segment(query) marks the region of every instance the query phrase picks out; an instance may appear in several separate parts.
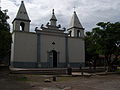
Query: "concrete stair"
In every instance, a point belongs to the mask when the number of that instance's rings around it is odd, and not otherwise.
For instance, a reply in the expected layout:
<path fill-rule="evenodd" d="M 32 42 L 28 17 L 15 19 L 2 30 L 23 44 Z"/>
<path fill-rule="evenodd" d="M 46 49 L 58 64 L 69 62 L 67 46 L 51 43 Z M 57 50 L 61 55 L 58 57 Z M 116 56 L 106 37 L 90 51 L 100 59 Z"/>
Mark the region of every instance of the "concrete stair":
<path fill-rule="evenodd" d="M 10 73 L 17 74 L 34 74 L 47 75 L 63 75 L 67 74 L 68 70 L 67 72 L 67 68 L 26 68 L 28 69 L 22 68 L 10 68 L 11 72 L 10 70 Z M 79 72 L 92 73 L 97 72 L 95 73 L 99 72 L 103 72 L 105 70 L 102 68 L 98 68 L 95 70 L 93 69 L 91 70 L 87 68 L 79 69 L 81 68 L 72 68 L 72 73 L 76 72 L 81 73 Z"/>
<path fill-rule="evenodd" d="M 14 74 L 35 74 L 48 75 L 60 75 L 68 73 L 66 71 L 68 70 L 65 68 L 47 68 L 41 69 L 43 68 L 39 69 L 19 69 L 15 68 L 17 69 L 13 68 L 12 70 L 11 68 L 11 73 Z"/>

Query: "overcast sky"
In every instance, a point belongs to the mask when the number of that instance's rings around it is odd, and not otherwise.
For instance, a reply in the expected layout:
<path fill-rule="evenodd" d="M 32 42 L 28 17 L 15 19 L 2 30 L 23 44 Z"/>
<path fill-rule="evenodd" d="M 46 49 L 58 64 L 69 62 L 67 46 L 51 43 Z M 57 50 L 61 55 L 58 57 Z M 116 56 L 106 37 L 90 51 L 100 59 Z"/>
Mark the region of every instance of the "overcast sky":
<path fill-rule="evenodd" d="M 89 31 L 94 27 L 96 27 L 96 23 L 103 21 L 106 22 L 110 21 L 111 22 L 116 22 L 120 21 L 120 0 L 24 0 L 25 5 L 29 16 L 31 20 L 31 30 L 35 30 L 33 29 L 37 26 L 40 27 L 42 23 L 43 24 L 46 25 L 46 24 L 49 20 L 51 17 L 52 9 L 55 9 L 55 14 L 58 20 L 58 24 L 61 24 L 63 28 L 64 27 L 68 28 L 70 21 L 71 18 L 74 10 L 73 8 L 74 6 L 76 7 L 75 10 L 76 11 L 78 16 L 80 20 L 80 21 L 85 29 L 85 31 Z M 22 0 L 1 0 L 2 11 L 4 9 L 8 9 L 8 14 L 10 17 L 11 18 L 7 21 L 11 24 L 12 21 L 15 17 L 20 5 L 21 1 Z"/>

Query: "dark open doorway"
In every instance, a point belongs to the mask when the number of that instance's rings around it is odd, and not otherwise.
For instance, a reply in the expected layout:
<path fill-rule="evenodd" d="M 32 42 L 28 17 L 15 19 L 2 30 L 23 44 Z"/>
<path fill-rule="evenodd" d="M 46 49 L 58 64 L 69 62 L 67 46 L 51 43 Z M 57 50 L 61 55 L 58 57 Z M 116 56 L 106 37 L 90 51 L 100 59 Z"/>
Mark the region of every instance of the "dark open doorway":
<path fill-rule="evenodd" d="M 57 52 L 54 50 L 52 50 L 53 56 L 53 66 L 54 68 L 57 67 Z"/>

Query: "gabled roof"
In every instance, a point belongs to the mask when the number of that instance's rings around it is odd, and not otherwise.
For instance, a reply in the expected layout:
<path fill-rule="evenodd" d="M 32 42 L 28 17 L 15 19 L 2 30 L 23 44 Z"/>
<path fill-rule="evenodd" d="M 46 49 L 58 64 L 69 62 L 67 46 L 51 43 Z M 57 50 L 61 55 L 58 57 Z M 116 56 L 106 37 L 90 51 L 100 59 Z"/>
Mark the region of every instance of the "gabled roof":
<path fill-rule="evenodd" d="M 83 28 L 83 26 L 81 24 L 75 11 L 74 12 L 74 13 L 71 20 L 69 27 L 70 28 L 74 27 L 79 28 Z"/>
<path fill-rule="evenodd" d="M 30 20 L 28 15 L 23 1 L 21 1 L 21 4 L 17 14 L 15 19 Z"/>

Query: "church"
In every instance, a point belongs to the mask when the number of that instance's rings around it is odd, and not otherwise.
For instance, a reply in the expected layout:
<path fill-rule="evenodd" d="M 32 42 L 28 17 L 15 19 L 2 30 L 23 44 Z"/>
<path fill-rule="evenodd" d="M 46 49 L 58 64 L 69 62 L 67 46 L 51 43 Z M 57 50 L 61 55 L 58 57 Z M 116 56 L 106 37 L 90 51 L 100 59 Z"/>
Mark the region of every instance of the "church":
<path fill-rule="evenodd" d="M 31 21 L 27 13 L 24 2 L 22 0 L 18 11 L 16 16 L 12 23 L 13 25 L 12 37 L 11 54 L 11 59 L 10 64 L 11 62 L 11 67 L 22 68 L 64 68 L 68 67 L 77 68 L 84 66 L 85 62 L 85 53 L 84 34 L 84 29 L 80 22 L 78 17 L 75 11 L 74 12 L 69 26 L 68 29 L 64 28 L 62 29 L 60 23 L 58 26 L 57 23 L 57 19 L 55 14 L 54 9 L 53 9 L 51 17 L 49 21 L 44 27 L 43 23 L 40 28 L 36 27 L 35 30 L 35 32 L 30 32 L 30 23 Z"/>

